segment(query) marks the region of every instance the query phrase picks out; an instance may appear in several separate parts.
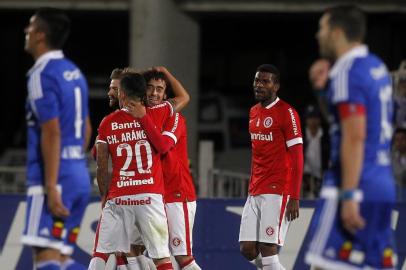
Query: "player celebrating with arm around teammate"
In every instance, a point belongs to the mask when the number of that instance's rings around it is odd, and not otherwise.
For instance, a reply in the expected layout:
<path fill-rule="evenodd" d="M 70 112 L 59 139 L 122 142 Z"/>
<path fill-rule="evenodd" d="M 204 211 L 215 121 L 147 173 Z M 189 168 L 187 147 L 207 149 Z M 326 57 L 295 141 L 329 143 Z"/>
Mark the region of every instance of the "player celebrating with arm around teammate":
<path fill-rule="evenodd" d="M 163 201 L 163 178 L 159 154 L 153 150 L 140 123 L 126 111 L 125 106 L 130 100 L 140 103 L 145 95 L 146 86 L 144 78 L 140 74 L 128 73 L 121 78 L 118 96 L 121 109 L 107 116 L 100 125 L 97 146 L 97 175 L 98 181 L 102 186 L 103 195 L 107 195 L 96 237 L 96 252 L 105 253 L 121 252 L 128 253 L 130 249 L 130 245 L 135 239 L 135 225 L 140 233 L 149 255 L 153 258 L 158 270 L 173 269 L 169 259 L 168 240 L 168 230 Z M 108 174 L 108 158 L 110 154 L 112 158 L 113 167 L 111 183 Z M 167 106 L 162 106 L 162 115 L 170 115 L 173 111 Z"/>
<path fill-rule="evenodd" d="M 283 246 L 286 233 L 287 233 L 289 222 L 299 217 L 299 202 L 300 190 L 303 168 L 303 142 L 298 114 L 293 107 L 277 97 L 277 92 L 280 86 L 280 77 L 278 69 L 274 65 L 264 64 L 257 68 L 253 85 L 255 97 L 259 103 L 252 107 L 250 111 L 249 128 L 252 150 L 251 173 L 249 188 L 249 194 L 242 215 L 239 239 L 241 252 L 250 262 L 261 255 L 264 270 L 284 269 L 278 258 L 278 246 Z"/>
<path fill-rule="evenodd" d="M 175 94 L 175 98 L 167 99 L 177 111 L 184 106 L 187 102 L 180 103 L 177 97 L 185 95 L 186 91 L 183 87 L 165 67 L 156 67 L 151 70 L 145 72 L 144 77 L 147 82 L 147 112 L 139 111 L 134 111 L 134 116 L 142 117 L 143 121 L 141 122 L 146 129 L 147 135 L 151 140 L 153 145 L 162 154 L 162 164 L 165 186 L 165 205 L 168 221 L 171 253 L 182 269 L 187 270 L 199 270 L 201 269 L 194 259 L 192 252 L 193 240 L 193 228 L 196 209 L 196 194 L 192 177 L 190 173 L 187 150 L 187 135 L 186 122 L 184 118 L 180 113 L 176 113 L 166 121 L 162 134 L 161 131 L 153 128 L 153 119 L 148 120 L 148 114 L 154 116 L 150 112 L 164 103 L 167 97 L 168 86 L 170 86 Z"/>

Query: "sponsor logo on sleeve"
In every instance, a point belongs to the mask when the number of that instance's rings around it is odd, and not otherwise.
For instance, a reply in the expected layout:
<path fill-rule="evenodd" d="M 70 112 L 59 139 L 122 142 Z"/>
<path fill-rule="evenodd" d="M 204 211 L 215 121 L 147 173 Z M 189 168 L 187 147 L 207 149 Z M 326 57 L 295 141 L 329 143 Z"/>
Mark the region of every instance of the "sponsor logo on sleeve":
<path fill-rule="evenodd" d="M 292 108 L 289 108 L 288 110 L 290 114 L 291 118 L 292 124 L 294 135 L 298 135 L 299 134 L 297 125 L 295 116 L 293 111 Z"/>

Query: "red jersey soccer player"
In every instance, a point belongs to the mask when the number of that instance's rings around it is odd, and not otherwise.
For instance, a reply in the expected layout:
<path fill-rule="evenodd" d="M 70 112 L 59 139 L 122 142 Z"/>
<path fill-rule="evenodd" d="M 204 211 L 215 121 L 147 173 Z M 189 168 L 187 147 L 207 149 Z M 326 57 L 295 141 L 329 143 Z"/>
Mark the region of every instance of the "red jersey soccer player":
<path fill-rule="evenodd" d="M 155 84 L 153 91 L 147 91 L 154 94 L 148 95 L 151 100 L 151 106 L 147 110 L 148 114 L 156 121 L 160 123 L 164 120 L 161 118 L 166 116 L 159 113 L 162 106 L 162 97 L 166 90 L 166 85 L 170 86 L 173 91 L 174 96 L 166 102 L 166 105 L 170 105 L 174 111 L 178 111 L 187 105 L 190 98 L 187 92 L 176 78 L 164 67 L 154 67 L 147 73 L 154 74 L 160 74 L 161 80 L 150 81 L 149 88 Z M 150 260 L 146 261 L 143 255 L 145 249 L 144 245 L 140 245 L 142 241 L 139 237 L 136 237 L 137 241 L 131 245 L 131 253 L 123 257 L 118 255 L 117 259 L 118 265 L 117 269 L 129 269 L 134 270 L 149 269 L 147 264 L 151 264 Z M 127 68 L 121 69 L 115 68 L 110 77 L 111 81 L 108 93 L 110 107 L 114 108 L 119 107 L 117 96 L 118 89 L 122 75 L 126 73 L 132 73 L 136 72 L 133 68 Z M 107 254 L 103 254 L 94 252 L 92 260 L 90 264 L 92 267 L 90 269 L 101 267 L 106 264 L 108 258 Z M 175 141 L 171 140 L 169 146 L 173 145 Z M 172 128 L 168 126 L 170 132 L 166 135 L 170 135 Z M 152 102 L 158 98 L 159 102 Z M 95 146 L 93 153 L 96 154 Z M 173 126 L 175 121 L 171 121 Z M 161 106 L 152 106 L 155 104 Z M 154 267 L 150 265 L 149 267 Z"/>
<path fill-rule="evenodd" d="M 179 264 L 181 269 L 194 270 L 199 270 L 201 269 L 195 261 L 192 252 L 192 236 L 196 206 L 196 195 L 192 177 L 189 170 L 187 151 L 187 137 L 186 124 L 185 120 L 181 114 L 176 113 L 175 116 L 168 119 L 161 136 L 159 131 L 150 127 L 144 127 L 155 148 L 162 153 L 162 162 L 165 185 L 165 205 L 168 221 L 171 253 Z M 159 67 L 154 70 L 145 72 L 144 76 L 147 82 L 147 102 L 148 106 L 160 106 L 166 97 L 166 86 L 165 75 L 168 79 L 173 89 L 175 84 L 171 78 L 171 74 L 163 67 Z M 148 115 L 144 117 L 145 113 L 134 109 L 134 116 L 148 118 Z M 174 143 L 175 147 L 171 148 Z"/>
<path fill-rule="evenodd" d="M 279 262 L 278 253 L 278 246 L 283 246 L 289 223 L 299 216 L 299 205 L 300 187 L 303 169 L 303 143 L 300 125 L 300 120 L 296 111 L 288 104 L 276 96 L 280 86 L 278 69 L 274 65 L 265 64 L 258 67 L 253 84 L 255 97 L 259 103 L 252 107 L 250 111 L 249 130 L 251 138 L 252 151 L 251 174 L 248 197 L 243 211 L 239 237 L 241 253 L 250 261 L 256 259 L 260 253 L 262 257 L 263 270 L 284 269 Z"/>
<path fill-rule="evenodd" d="M 169 258 L 167 224 L 162 197 L 163 191 L 163 179 L 159 153 L 153 151 L 139 121 L 131 116 L 127 111 L 123 109 L 114 112 L 106 117 L 100 125 L 97 147 L 97 174 L 98 182 L 102 184 L 102 192 L 107 195 L 106 201 L 96 236 L 96 251 L 101 253 L 128 252 L 135 236 L 134 223 L 139 230 L 146 248 L 156 264 L 158 269 L 173 269 Z M 144 78 L 139 74 L 125 74 L 120 80 L 119 96 L 120 108 L 131 100 L 140 102 L 145 93 L 146 86 Z M 112 156 L 113 169 L 111 183 L 108 178 L 108 155 Z M 169 105 L 165 104 L 159 108 L 161 115 L 170 115 L 172 111 Z M 165 117 L 160 117 L 161 121 L 157 125 L 162 127 Z M 157 230 L 161 234 L 156 234 Z"/>

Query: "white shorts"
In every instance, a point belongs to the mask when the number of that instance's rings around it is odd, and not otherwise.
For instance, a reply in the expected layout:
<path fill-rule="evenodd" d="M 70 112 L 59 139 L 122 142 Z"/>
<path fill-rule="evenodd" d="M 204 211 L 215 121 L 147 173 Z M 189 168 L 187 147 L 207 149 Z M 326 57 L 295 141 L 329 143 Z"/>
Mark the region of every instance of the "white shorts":
<path fill-rule="evenodd" d="M 155 259 L 169 257 L 170 255 L 168 247 L 168 228 L 162 195 L 149 193 L 118 197 L 107 201 L 105 206 L 102 211 L 102 215 L 96 237 L 96 251 L 101 253 L 126 252 L 130 252 L 130 245 L 135 243 L 140 233 L 143 242 L 147 250 L 150 257 Z"/>
<path fill-rule="evenodd" d="M 285 218 L 286 206 L 289 199 L 289 195 L 267 194 L 262 194 L 255 196 L 248 196 L 248 197 L 243 210 L 240 228 L 239 241 L 251 241 L 276 244 L 280 246 L 283 246 L 286 235 L 290 222 Z"/>
<path fill-rule="evenodd" d="M 169 231 L 169 246 L 171 253 L 174 256 L 185 255 L 192 256 L 192 239 L 194 222 L 196 210 L 196 201 L 191 202 L 182 202 L 166 203 L 165 206 L 167 214 Z"/>

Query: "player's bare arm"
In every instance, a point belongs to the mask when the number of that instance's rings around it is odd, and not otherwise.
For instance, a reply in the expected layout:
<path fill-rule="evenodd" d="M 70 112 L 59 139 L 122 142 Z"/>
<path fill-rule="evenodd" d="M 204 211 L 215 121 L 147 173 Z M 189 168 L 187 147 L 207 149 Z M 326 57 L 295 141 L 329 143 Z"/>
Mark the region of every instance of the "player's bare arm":
<path fill-rule="evenodd" d="M 180 82 L 164 67 L 160 66 L 156 67 L 153 67 L 152 69 L 165 74 L 172 88 L 175 97 L 168 100 L 172 105 L 175 111 L 175 112 L 179 112 L 188 104 L 190 100 L 190 96 L 186 90 Z"/>
<path fill-rule="evenodd" d="M 44 164 L 45 190 L 47 194 L 48 198 L 48 207 L 52 214 L 57 217 L 65 217 L 69 215 L 69 211 L 63 204 L 60 193 L 57 189 L 57 183 L 60 161 L 60 154 L 61 134 L 59 126 L 59 122 L 58 118 L 54 118 L 46 122 L 41 125 L 41 148 Z"/>
<path fill-rule="evenodd" d="M 100 142 L 98 143 L 97 144 L 97 162 L 96 177 L 100 194 L 102 203 L 102 209 L 104 206 L 104 204 L 106 200 L 107 191 L 109 187 L 110 183 L 110 179 L 108 173 L 108 160 L 109 156 L 108 147 L 107 143 Z"/>
<path fill-rule="evenodd" d="M 341 150 L 342 181 L 342 192 L 356 190 L 358 187 L 361 170 L 364 151 L 364 142 L 366 135 L 366 119 L 364 115 L 354 114 L 341 119 L 342 137 Z M 359 202 L 353 198 L 350 198 L 342 200 L 341 215 L 344 227 L 350 232 L 354 233 L 365 226 L 365 221 L 361 216 L 359 210 Z"/>
<path fill-rule="evenodd" d="M 299 200 L 297 199 L 289 199 L 289 200 L 286 207 L 286 217 L 288 221 L 292 221 L 299 217 Z"/>

